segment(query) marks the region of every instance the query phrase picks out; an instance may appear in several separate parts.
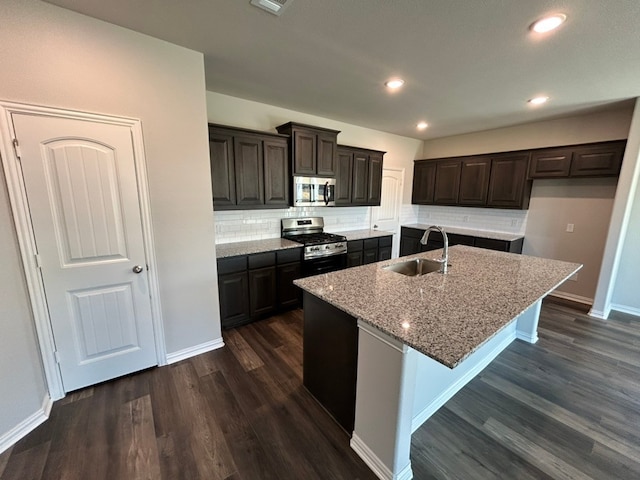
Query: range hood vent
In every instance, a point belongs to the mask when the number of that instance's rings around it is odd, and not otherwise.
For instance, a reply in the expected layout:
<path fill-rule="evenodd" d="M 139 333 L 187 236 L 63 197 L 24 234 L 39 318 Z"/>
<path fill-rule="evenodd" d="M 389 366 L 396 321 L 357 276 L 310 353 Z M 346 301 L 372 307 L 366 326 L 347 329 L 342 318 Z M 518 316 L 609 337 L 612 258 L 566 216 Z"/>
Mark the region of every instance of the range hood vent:
<path fill-rule="evenodd" d="M 272 14 L 278 16 L 280 16 L 285 9 L 293 0 L 251 0 L 251 4 Z"/>

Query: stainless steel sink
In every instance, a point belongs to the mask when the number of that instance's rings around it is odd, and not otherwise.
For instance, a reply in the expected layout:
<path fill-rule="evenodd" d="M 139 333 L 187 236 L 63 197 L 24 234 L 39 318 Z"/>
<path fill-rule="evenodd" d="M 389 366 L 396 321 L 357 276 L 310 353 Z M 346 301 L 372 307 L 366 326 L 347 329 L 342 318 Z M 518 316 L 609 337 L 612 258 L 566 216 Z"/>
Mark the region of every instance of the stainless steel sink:
<path fill-rule="evenodd" d="M 439 271 L 442 271 L 442 264 L 435 260 L 419 258 L 418 259 L 414 259 L 403 262 L 397 263 L 383 267 L 385 269 L 408 276 L 417 276 Z"/>

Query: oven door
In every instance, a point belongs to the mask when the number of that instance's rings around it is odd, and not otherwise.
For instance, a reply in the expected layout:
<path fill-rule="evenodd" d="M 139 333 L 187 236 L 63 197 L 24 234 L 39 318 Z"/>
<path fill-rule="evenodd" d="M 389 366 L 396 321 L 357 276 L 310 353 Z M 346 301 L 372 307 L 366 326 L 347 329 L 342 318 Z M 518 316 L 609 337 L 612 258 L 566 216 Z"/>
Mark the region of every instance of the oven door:
<path fill-rule="evenodd" d="M 340 270 L 346 268 L 347 253 L 315 258 L 314 259 L 304 260 L 302 266 L 302 273 L 304 277 Z"/>

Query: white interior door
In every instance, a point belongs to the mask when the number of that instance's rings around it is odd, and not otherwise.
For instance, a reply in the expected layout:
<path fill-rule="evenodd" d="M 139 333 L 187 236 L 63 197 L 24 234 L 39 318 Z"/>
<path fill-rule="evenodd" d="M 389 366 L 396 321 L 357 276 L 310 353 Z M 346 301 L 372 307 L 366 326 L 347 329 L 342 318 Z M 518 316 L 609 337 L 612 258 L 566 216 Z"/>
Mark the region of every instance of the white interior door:
<path fill-rule="evenodd" d="M 65 391 L 70 391 L 149 367 L 157 364 L 145 253 L 131 130 L 126 126 L 49 116 L 12 113 L 12 120 L 21 151 L 20 160 L 52 330 Z"/>
<path fill-rule="evenodd" d="M 399 235 L 400 209 L 402 201 L 402 192 L 404 171 L 395 169 L 383 169 L 381 199 L 381 205 L 378 207 L 373 207 L 371 215 L 371 229 L 389 231 L 394 233 L 393 252 L 393 258 L 397 257 L 399 252 Z"/>

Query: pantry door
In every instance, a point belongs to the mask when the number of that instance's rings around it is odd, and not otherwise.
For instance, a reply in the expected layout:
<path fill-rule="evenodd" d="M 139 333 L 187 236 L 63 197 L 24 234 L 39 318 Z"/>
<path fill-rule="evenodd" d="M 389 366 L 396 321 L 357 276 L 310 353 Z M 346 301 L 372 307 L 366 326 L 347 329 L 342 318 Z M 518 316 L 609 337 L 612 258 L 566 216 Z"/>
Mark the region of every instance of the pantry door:
<path fill-rule="evenodd" d="M 58 363 L 65 392 L 71 391 L 156 365 L 157 361 L 138 185 L 131 128 L 127 126 L 69 118 L 12 112 L 11 116 L 37 251 L 37 262 L 42 279 Z"/>
<path fill-rule="evenodd" d="M 398 237 L 400 218 L 400 210 L 402 202 L 402 193 L 404 170 L 396 169 L 384 169 L 382 177 L 381 203 L 379 207 L 373 207 L 371 215 L 371 228 L 375 230 L 381 230 L 394 232 L 393 251 L 393 257 L 397 258 L 399 250 L 399 241 Z"/>

